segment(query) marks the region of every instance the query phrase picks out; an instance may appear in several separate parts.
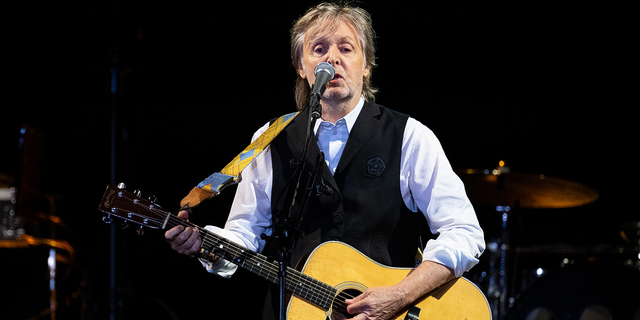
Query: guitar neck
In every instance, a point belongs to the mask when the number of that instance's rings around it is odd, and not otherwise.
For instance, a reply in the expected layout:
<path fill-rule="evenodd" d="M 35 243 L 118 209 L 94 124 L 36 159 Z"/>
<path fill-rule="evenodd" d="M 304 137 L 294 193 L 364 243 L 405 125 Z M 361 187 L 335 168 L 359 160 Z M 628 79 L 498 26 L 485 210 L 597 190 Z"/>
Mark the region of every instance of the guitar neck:
<path fill-rule="evenodd" d="M 202 247 L 226 260 L 239 266 L 275 284 L 279 282 L 279 264 L 269 260 L 264 256 L 236 244 L 210 231 L 175 216 L 161 208 L 153 202 L 140 198 L 139 193 L 135 194 L 114 186 L 108 186 L 99 207 L 101 211 L 109 214 L 108 219 L 113 215 L 146 227 L 158 229 L 169 229 L 179 225 L 198 229 L 203 243 Z M 286 289 L 300 297 L 326 310 L 330 308 L 332 300 L 336 293 L 334 288 L 310 277 L 292 268 L 286 267 Z"/>
<path fill-rule="evenodd" d="M 208 230 L 198 227 L 204 248 L 226 260 L 274 284 L 278 284 L 280 279 L 278 274 L 280 269 L 278 262 L 270 261 L 264 256 L 236 244 Z M 333 298 L 336 293 L 336 289 L 304 274 L 288 266 L 286 272 L 286 290 L 326 310 L 330 308 Z"/>

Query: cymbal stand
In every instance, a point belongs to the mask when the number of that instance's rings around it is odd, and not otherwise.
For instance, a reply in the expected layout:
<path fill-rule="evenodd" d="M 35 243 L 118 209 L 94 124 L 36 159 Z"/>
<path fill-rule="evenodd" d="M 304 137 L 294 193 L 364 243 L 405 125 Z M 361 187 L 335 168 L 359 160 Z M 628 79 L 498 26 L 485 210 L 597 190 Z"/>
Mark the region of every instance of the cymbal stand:
<path fill-rule="evenodd" d="M 505 317 L 507 310 L 507 288 L 508 282 L 507 259 L 507 253 L 509 248 L 508 225 L 508 218 L 511 208 L 508 206 L 496 206 L 496 212 L 501 216 L 501 234 L 500 238 L 494 238 L 487 244 L 490 254 L 489 268 L 490 272 L 488 288 L 487 293 L 494 320 L 499 320 Z"/>

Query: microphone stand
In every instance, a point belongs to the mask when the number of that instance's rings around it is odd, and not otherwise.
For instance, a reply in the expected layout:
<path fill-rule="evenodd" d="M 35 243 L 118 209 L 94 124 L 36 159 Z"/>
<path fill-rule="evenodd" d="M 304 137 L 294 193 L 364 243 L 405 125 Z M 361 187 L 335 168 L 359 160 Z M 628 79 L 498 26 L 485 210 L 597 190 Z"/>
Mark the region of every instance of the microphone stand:
<path fill-rule="evenodd" d="M 289 181 L 283 209 L 277 213 L 278 221 L 274 227 L 274 234 L 271 238 L 275 241 L 278 247 L 279 271 L 278 275 L 279 279 L 279 320 L 286 320 L 286 312 L 285 308 L 286 296 L 286 272 L 291 253 L 299 236 L 299 230 L 302 220 L 302 216 L 314 182 L 318 174 L 318 168 L 322 168 L 322 162 L 324 162 L 324 155 L 321 151 L 311 171 L 305 194 L 302 201 L 297 214 L 291 214 L 297 196 L 302 174 L 304 170 L 305 160 L 309 146 L 312 141 L 312 132 L 316 122 L 321 116 L 321 107 L 319 102 L 322 92 L 319 95 L 313 94 L 310 99 L 308 124 L 304 148 L 300 160 L 295 163 L 295 169 Z"/>

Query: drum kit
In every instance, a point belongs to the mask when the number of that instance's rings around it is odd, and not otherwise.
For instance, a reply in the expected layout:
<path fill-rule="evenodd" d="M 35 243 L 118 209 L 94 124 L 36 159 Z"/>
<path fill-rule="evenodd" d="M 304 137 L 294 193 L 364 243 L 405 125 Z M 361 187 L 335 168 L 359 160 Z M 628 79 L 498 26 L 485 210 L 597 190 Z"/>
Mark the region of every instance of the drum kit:
<path fill-rule="evenodd" d="M 477 210 L 486 238 L 487 248 L 479 263 L 467 276 L 484 291 L 492 310 L 493 319 L 640 319 L 640 237 L 640 222 L 626 223 L 620 227 L 620 235 L 629 244 L 624 246 L 606 245 L 581 245 L 561 243 L 543 244 L 525 244 L 521 241 L 515 244 L 512 240 L 514 235 L 510 223 L 524 210 L 537 210 L 578 208 L 595 202 L 599 197 L 599 193 L 586 185 L 573 181 L 537 174 L 513 173 L 502 160 L 496 168 L 487 170 L 467 169 L 456 171 L 464 183 L 470 200 L 476 208 L 490 208 L 489 213 L 493 217 L 483 224 L 482 213 Z M 622 281 L 633 291 L 624 294 L 611 290 L 611 281 Z M 551 266 L 544 264 L 549 259 L 554 260 Z"/>
<path fill-rule="evenodd" d="M 1 300 L 7 304 L 0 313 L 0 319 L 5 317 L 14 319 L 43 318 L 54 319 L 60 314 L 59 309 L 60 302 L 67 297 L 59 294 L 59 281 L 67 279 L 74 263 L 75 257 L 74 249 L 67 241 L 54 237 L 55 232 L 47 231 L 47 236 L 43 237 L 29 235 L 25 230 L 26 220 L 21 216 L 16 214 L 17 208 L 17 194 L 16 189 L 5 174 L 0 174 L 0 258 L 3 262 L 0 266 L 0 272 L 3 276 L 2 294 L 9 294 Z M 49 226 L 51 230 L 60 228 L 63 224 L 57 216 L 50 214 L 38 213 L 32 217 L 39 220 L 38 225 Z"/>
<path fill-rule="evenodd" d="M 18 184 L 12 175 L 0 172 L 0 262 L 0 273 L 3 277 L 0 293 L 4 308 L 0 312 L 0 319 L 39 319 L 44 318 L 55 319 L 57 315 L 62 315 L 61 310 L 66 308 L 68 295 L 63 295 L 67 290 L 59 289 L 67 285 L 60 281 L 68 280 L 75 260 L 74 248 L 60 236 L 60 231 L 66 230 L 66 226 L 55 213 L 55 198 L 38 189 L 40 177 L 38 169 L 42 167 L 41 140 L 39 132 L 25 125 L 22 129 L 24 144 L 22 182 Z"/>

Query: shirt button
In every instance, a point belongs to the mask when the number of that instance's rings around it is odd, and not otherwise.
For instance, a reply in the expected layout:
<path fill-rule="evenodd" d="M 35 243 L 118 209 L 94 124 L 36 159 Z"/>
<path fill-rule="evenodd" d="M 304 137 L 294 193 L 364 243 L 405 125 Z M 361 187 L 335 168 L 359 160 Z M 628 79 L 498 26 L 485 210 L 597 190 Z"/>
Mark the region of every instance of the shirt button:
<path fill-rule="evenodd" d="M 334 130 L 333 133 L 335 135 L 337 135 L 337 130 Z"/>
<path fill-rule="evenodd" d="M 335 223 L 339 223 L 343 221 L 343 216 L 340 214 L 335 214 L 333 218 L 333 219 Z"/>

